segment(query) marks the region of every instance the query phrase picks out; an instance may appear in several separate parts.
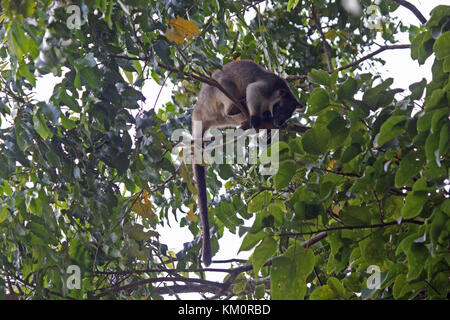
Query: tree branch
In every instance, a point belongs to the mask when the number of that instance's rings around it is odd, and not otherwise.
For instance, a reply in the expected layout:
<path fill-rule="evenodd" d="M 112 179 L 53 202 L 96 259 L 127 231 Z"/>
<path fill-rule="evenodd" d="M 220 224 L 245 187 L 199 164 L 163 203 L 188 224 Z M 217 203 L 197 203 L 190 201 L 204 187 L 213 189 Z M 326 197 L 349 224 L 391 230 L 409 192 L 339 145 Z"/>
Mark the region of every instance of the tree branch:
<path fill-rule="evenodd" d="M 285 80 L 288 81 L 303 80 L 307 79 L 308 76 L 306 75 L 290 75 L 286 77 Z"/>
<path fill-rule="evenodd" d="M 246 108 L 242 106 L 239 100 L 238 100 L 233 96 L 218 82 L 212 78 L 206 77 L 202 75 L 184 71 L 168 65 L 158 62 L 158 66 L 163 68 L 167 70 L 181 75 L 183 79 L 194 79 L 201 82 L 217 88 L 225 94 L 229 99 L 233 101 L 233 102 L 247 119 L 249 119 L 249 114 Z M 110 57 L 121 59 L 130 60 L 147 61 L 147 58 L 133 57 L 110 54 Z"/>
<path fill-rule="evenodd" d="M 381 47 L 377 50 L 365 56 L 358 60 L 343 66 L 336 69 L 337 71 L 341 71 L 346 69 L 357 65 L 366 60 L 371 58 L 376 55 L 386 50 L 399 49 L 403 49 L 410 48 L 410 44 L 402 44 L 398 45 L 384 46 Z"/>
<path fill-rule="evenodd" d="M 204 285 L 187 284 L 185 285 L 177 285 L 160 287 L 156 287 L 151 290 L 156 293 L 161 295 L 165 294 L 169 294 L 192 293 L 212 293 L 216 294 L 222 290 L 215 287 Z"/>
<path fill-rule="evenodd" d="M 384 223 L 369 225 L 346 226 L 334 227 L 318 230 L 309 232 L 291 233 L 286 233 L 280 234 L 280 236 L 295 237 L 306 235 L 319 234 L 319 236 L 322 232 L 326 232 L 338 230 L 345 230 L 366 229 L 379 228 L 388 226 L 405 224 L 406 223 L 416 224 L 419 225 L 423 225 L 423 222 L 421 221 L 416 220 L 412 219 L 406 219 L 399 222 L 395 221 Z"/>
<path fill-rule="evenodd" d="M 231 273 L 226 282 L 223 283 L 194 278 L 188 278 L 180 276 L 169 277 L 171 276 L 146 279 L 139 280 L 122 286 L 118 286 L 104 291 L 96 295 L 94 298 L 100 298 L 111 294 L 115 294 L 121 291 L 135 288 L 147 284 L 163 282 L 185 282 L 187 285 L 178 285 L 158 287 L 152 289 L 159 294 L 183 293 L 198 292 L 205 292 L 216 293 L 215 297 L 219 297 L 225 295 L 234 295 L 229 290 L 234 280 L 240 273 L 250 271 L 254 268 L 252 264 L 248 264 L 232 269 L 216 269 L 212 268 L 188 270 L 178 270 L 175 272 L 188 272 L 211 271 Z M 162 269 L 150 269 L 146 270 L 121 271 L 115 272 L 96 272 L 96 274 L 115 275 L 123 275 L 135 273 L 158 272 L 168 272 L 168 270 Z M 303 242 L 300 246 L 307 248 L 327 237 L 327 232 L 320 232 L 320 233 Z M 276 257 L 273 257 L 266 262 L 263 266 L 270 266 Z M 247 262 L 244 260 L 239 260 L 239 262 Z"/>
<path fill-rule="evenodd" d="M 194 283 L 198 283 L 204 287 L 213 287 L 220 289 L 223 287 L 222 283 L 193 278 L 187 278 L 179 276 L 175 277 L 165 277 L 145 279 L 133 282 L 126 285 L 121 286 L 110 289 L 102 292 L 93 298 L 100 298 L 112 294 L 114 294 L 123 290 L 132 289 L 146 284 L 164 282 L 168 281 L 169 282 L 177 282 Z"/>
<path fill-rule="evenodd" d="M 334 71 L 332 64 L 331 59 L 330 47 L 322 30 L 319 17 L 318 17 L 314 6 L 312 6 L 312 17 L 314 21 L 316 29 L 318 30 L 321 36 L 324 53 L 326 57 L 327 64 L 328 70 L 329 73 L 333 73 Z"/>
<path fill-rule="evenodd" d="M 373 52 L 357 60 L 346 65 L 340 67 L 335 70 L 336 71 L 341 71 L 350 68 L 359 64 L 366 60 L 367 60 L 382 52 L 387 50 L 402 49 L 406 49 L 410 48 L 410 44 L 400 44 L 398 45 L 391 45 L 381 46 L 380 48 Z M 286 81 L 290 81 L 301 80 L 307 79 L 308 75 L 290 75 L 285 78 Z"/>
<path fill-rule="evenodd" d="M 424 24 L 428 21 L 426 19 L 417 8 L 412 4 L 407 1 L 401 0 L 391 0 L 402 6 L 410 10 L 419 20 L 422 24 Z"/>
<path fill-rule="evenodd" d="M 217 297 L 219 297 L 225 293 L 229 288 L 238 275 L 243 272 L 247 272 L 252 270 L 253 268 L 253 264 L 247 264 L 249 265 L 244 265 L 231 270 L 232 271 L 233 271 L 227 281 L 223 284 L 223 287 L 222 291 L 217 294 Z M 301 244 L 302 247 L 307 248 L 320 241 L 326 237 L 328 232 L 324 231 L 305 241 Z M 263 264 L 263 267 L 267 266 L 271 266 L 274 259 L 278 258 L 280 256 L 276 256 L 271 258 Z"/>

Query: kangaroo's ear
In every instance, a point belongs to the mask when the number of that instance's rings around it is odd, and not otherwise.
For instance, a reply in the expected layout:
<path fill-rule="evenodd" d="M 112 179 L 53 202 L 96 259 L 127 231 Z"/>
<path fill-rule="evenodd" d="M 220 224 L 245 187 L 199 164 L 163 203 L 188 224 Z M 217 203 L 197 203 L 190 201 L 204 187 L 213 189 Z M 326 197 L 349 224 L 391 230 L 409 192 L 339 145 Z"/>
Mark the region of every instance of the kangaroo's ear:
<path fill-rule="evenodd" d="M 242 112 L 241 111 L 234 103 L 229 110 L 228 109 L 227 115 L 230 116 L 236 115 Z"/>

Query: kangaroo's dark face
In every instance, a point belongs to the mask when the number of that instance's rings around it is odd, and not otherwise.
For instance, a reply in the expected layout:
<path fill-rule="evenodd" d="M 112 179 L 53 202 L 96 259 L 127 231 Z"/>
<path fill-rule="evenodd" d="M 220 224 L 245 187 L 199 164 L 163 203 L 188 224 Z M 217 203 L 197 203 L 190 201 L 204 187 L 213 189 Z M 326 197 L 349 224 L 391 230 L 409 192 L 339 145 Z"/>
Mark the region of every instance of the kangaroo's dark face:
<path fill-rule="evenodd" d="M 273 126 L 277 128 L 281 127 L 292 115 L 296 108 L 302 108 L 301 104 L 297 100 L 293 95 L 289 88 L 284 89 L 278 89 L 274 92 L 270 98 L 271 103 L 266 104 L 267 108 L 266 110 L 261 110 L 260 114 L 251 115 L 250 119 L 250 123 L 252 128 L 258 129 L 263 122 L 272 122 Z"/>
<path fill-rule="evenodd" d="M 288 119 L 290 119 L 295 109 L 301 107 L 300 103 L 297 100 L 291 93 L 283 90 L 280 90 L 279 100 L 273 105 L 272 110 L 272 121 L 273 125 L 277 128 L 281 127 Z"/>

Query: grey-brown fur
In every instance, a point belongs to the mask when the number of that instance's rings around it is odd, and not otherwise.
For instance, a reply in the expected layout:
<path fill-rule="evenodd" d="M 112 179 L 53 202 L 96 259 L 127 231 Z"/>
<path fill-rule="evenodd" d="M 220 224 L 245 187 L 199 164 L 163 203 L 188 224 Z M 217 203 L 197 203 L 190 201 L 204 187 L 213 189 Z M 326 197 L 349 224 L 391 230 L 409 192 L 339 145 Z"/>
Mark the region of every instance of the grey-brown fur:
<path fill-rule="evenodd" d="M 193 111 L 192 117 L 193 123 L 193 136 L 195 141 L 200 141 L 207 130 L 212 128 L 241 127 L 245 129 L 252 127 L 257 128 L 264 121 L 273 121 L 273 126 L 278 127 L 290 118 L 295 108 L 301 106 L 291 91 L 286 81 L 250 60 L 232 61 L 224 66 L 222 70 L 215 71 L 212 76 L 223 88 L 237 100 L 245 100 L 250 117 L 250 122 L 246 118 L 226 95 L 216 87 L 204 84 L 199 94 L 198 101 Z M 207 267 L 211 262 L 212 256 L 210 242 L 206 187 L 205 168 L 198 164 L 194 164 L 194 177 L 197 183 L 197 195 L 203 234 L 203 262 Z"/>

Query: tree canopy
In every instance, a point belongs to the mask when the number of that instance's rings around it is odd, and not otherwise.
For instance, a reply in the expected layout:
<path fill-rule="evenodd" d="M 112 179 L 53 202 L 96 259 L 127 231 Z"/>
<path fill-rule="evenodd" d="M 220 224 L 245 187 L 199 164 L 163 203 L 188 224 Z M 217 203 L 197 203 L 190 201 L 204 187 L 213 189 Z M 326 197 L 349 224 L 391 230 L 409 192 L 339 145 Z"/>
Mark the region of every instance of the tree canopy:
<path fill-rule="evenodd" d="M 449 130 L 450 94 L 450 6 L 435 7 L 428 22 L 416 7 L 405 1 L 362 1 L 299 0 L 265 1 L 82 0 L 1 0 L 0 12 L 0 205 L 0 299 L 158 299 L 185 293 L 200 293 L 203 298 L 274 299 L 446 299 L 450 270 Z M 200 262 L 201 234 L 197 215 L 196 194 L 191 165 L 181 161 L 170 135 L 178 128 L 190 130 L 191 112 L 202 83 L 216 84 L 210 74 L 227 62 L 249 58 L 286 79 L 305 108 L 297 113 L 279 133 L 279 171 L 271 177 L 258 174 L 258 164 L 212 164 L 206 167 L 213 252 L 217 252 L 225 229 L 242 237 L 240 250 L 252 252 L 248 261 L 229 257 L 229 264 L 203 268 Z M 393 88 L 393 79 L 379 71 L 384 62 L 377 53 L 406 49 L 419 64 L 432 59 L 432 79 L 409 84 L 409 88 Z M 173 252 L 161 241 L 155 227 L 167 224 L 171 216 L 182 226 L 187 226 L 195 237 L 179 252 Z M 156 109 L 146 101 L 141 88 L 151 80 L 162 86 L 168 81 L 174 84 L 171 101 Z M 60 77 L 48 101 L 40 101 L 34 96 L 41 75 Z M 406 25 L 396 16 L 399 5 L 406 7 L 417 17 L 417 25 Z M 220 272 L 226 276 L 223 281 L 212 281 L 206 276 Z M 397 34 L 408 33 L 410 43 L 398 43 Z M 158 91 L 150 93 L 157 101 Z M 252 227 L 243 226 L 250 219 Z"/>

